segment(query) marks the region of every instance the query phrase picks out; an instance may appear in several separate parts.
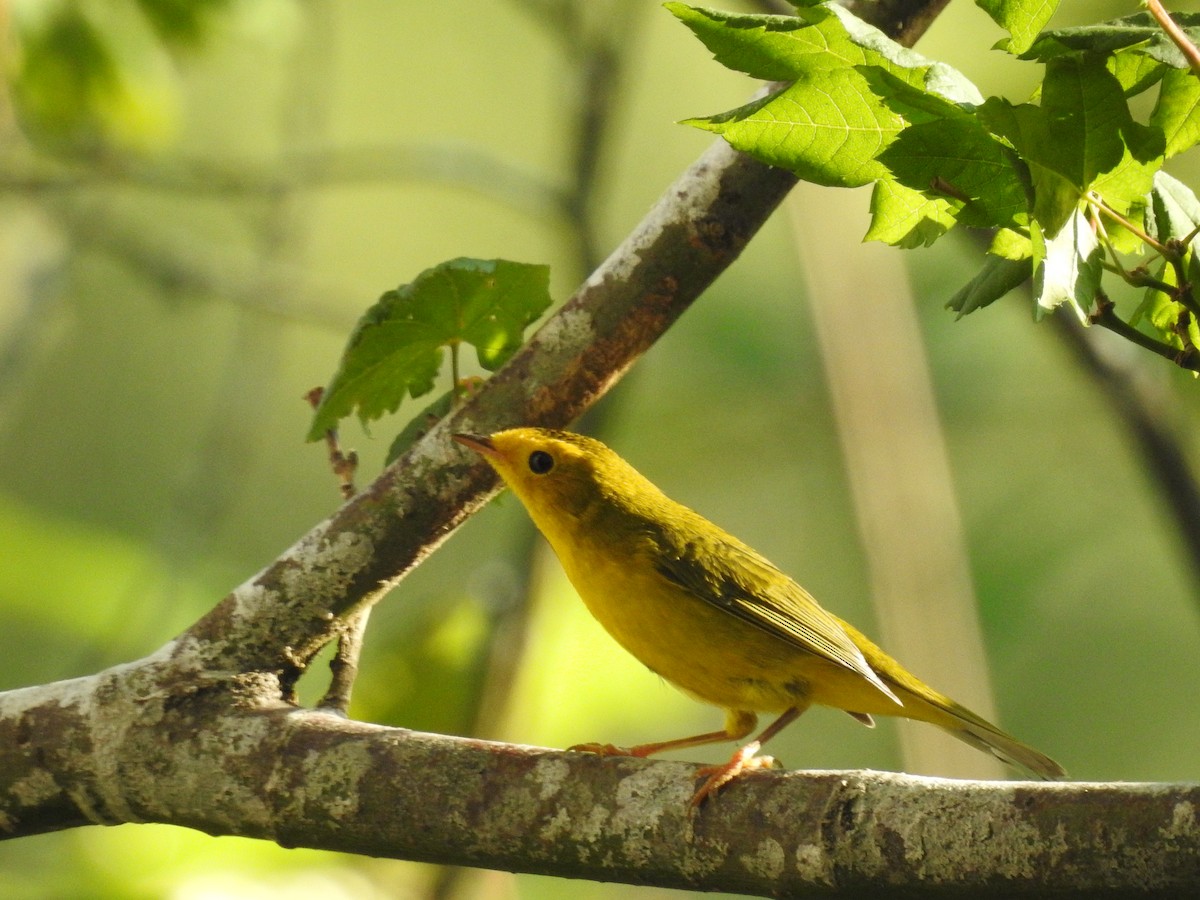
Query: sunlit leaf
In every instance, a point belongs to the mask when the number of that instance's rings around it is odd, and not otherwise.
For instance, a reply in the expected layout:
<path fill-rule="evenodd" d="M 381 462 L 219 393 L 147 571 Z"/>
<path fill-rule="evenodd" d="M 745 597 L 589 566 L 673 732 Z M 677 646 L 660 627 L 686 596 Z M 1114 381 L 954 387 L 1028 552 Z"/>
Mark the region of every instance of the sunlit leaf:
<path fill-rule="evenodd" d="M 941 198 L 930 198 L 891 179 L 876 181 L 871 198 L 871 224 L 863 240 L 878 241 L 907 249 L 931 245 L 956 223 L 951 201 Z"/>
<path fill-rule="evenodd" d="M 836 7 L 802 8 L 796 17 L 736 16 L 669 2 L 667 7 L 693 31 L 723 64 L 761 78 L 792 82 L 778 92 L 726 113 L 687 120 L 687 124 L 722 135 L 733 146 L 765 162 L 791 170 L 806 180 L 829 185 L 857 187 L 888 174 L 875 158 L 910 122 L 883 101 L 867 78 L 866 70 L 876 68 L 902 83 L 924 91 L 941 91 L 957 100 L 978 99 L 978 92 L 960 75 L 905 48 Z"/>
<path fill-rule="evenodd" d="M 315 414 L 308 438 L 315 441 L 344 417 L 355 411 L 364 423 L 396 410 L 406 395 L 417 397 L 431 390 L 443 359 L 443 348 L 465 343 L 475 346 L 480 366 L 493 371 L 521 345 L 524 329 L 549 306 L 549 267 L 498 260 L 482 260 L 459 258 L 423 272 L 415 281 L 384 294 L 363 316 L 350 339 L 340 365 Z"/>
<path fill-rule="evenodd" d="M 976 5 L 988 13 L 998 25 L 1010 32 L 1011 37 L 1000 44 L 1012 54 L 1022 54 L 1031 44 L 1053 15 L 1058 5 L 1057 0 L 976 0 Z"/>
<path fill-rule="evenodd" d="M 1188 70 L 1169 69 L 1163 77 L 1158 99 L 1150 117 L 1150 124 L 1162 130 L 1165 140 L 1164 153 L 1169 157 L 1192 148 L 1200 139 L 1200 81 Z"/>
<path fill-rule="evenodd" d="M 1042 241 L 1038 230 L 1035 235 L 1035 257 L 1040 255 L 1035 273 L 1035 296 L 1039 312 L 1051 311 L 1064 304 L 1070 304 L 1082 322 L 1086 322 L 1087 312 L 1094 298 L 1100 275 L 1100 246 L 1096 235 L 1082 211 L 1077 209 L 1058 233 Z"/>

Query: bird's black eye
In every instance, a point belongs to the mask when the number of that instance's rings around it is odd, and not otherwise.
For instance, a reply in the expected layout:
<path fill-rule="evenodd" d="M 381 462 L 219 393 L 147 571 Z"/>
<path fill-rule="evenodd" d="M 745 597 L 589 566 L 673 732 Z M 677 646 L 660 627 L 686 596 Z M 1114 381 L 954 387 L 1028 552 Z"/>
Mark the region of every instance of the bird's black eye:
<path fill-rule="evenodd" d="M 539 475 L 543 475 L 551 471 L 554 465 L 554 459 L 548 452 L 537 450 L 531 453 L 528 460 L 529 469 L 535 474 Z"/>

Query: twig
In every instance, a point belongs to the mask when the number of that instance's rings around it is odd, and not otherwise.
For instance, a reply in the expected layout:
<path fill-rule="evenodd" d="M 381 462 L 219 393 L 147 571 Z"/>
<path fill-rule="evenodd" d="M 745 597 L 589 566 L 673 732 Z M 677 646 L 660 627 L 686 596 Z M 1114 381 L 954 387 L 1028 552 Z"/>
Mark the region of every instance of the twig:
<path fill-rule="evenodd" d="M 1193 74 L 1200 78 L 1200 52 L 1184 31 L 1172 19 L 1159 0 L 1146 0 L 1146 5 L 1151 14 L 1187 59 Z"/>
<path fill-rule="evenodd" d="M 1128 324 L 1115 313 L 1114 304 L 1098 291 L 1095 307 L 1088 317 L 1089 323 L 1098 325 L 1112 331 L 1131 342 L 1167 359 L 1184 369 L 1200 372 L 1200 360 L 1194 347 L 1181 349 L 1155 339 Z"/>
<path fill-rule="evenodd" d="M 335 711 L 343 715 L 347 715 L 354 683 L 358 673 L 358 665 L 366 629 L 370 616 L 371 606 L 364 606 L 361 610 L 347 617 L 344 623 L 344 629 L 338 638 L 337 650 L 330 662 L 331 683 L 317 707 Z"/>
<path fill-rule="evenodd" d="M 1156 486 L 1176 522 L 1175 532 L 1185 549 L 1194 584 L 1200 585 L 1200 483 L 1179 439 L 1161 410 L 1167 400 L 1160 391 L 1154 393 L 1144 374 L 1116 353 L 1110 352 L 1097 335 L 1080 325 L 1074 316 L 1049 316 L 1049 322 L 1095 381 L 1098 396 L 1106 402 L 1139 448 L 1143 467 L 1150 482 Z"/>
<path fill-rule="evenodd" d="M 325 440 L 331 469 L 340 482 L 340 489 L 343 499 L 351 499 L 356 492 L 353 480 L 359 461 L 356 451 L 352 450 L 342 452 L 336 429 L 326 429 Z M 311 389 L 304 397 L 314 409 L 318 407 L 323 396 L 324 388 L 319 386 Z"/>

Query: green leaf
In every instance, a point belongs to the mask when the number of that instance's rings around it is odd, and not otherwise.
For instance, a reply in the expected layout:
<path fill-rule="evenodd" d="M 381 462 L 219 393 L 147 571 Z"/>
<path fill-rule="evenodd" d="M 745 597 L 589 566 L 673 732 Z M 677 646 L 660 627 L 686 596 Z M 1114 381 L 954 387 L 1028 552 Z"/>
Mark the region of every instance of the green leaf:
<path fill-rule="evenodd" d="M 874 158 L 909 122 L 877 97 L 863 71 L 876 67 L 905 84 L 924 91 L 937 90 L 956 100 L 979 97 L 972 84 L 948 66 L 938 65 L 899 45 L 834 5 L 800 9 L 796 17 L 736 16 L 669 2 L 668 9 L 693 30 L 723 64 L 759 77 L 793 82 L 777 93 L 723 114 L 687 120 L 687 124 L 722 135 L 731 145 L 765 162 L 788 169 L 812 182 L 840 186 L 857 186 L 887 175 Z"/>
<path fill-rule="evenodd" d="M 768 164 L 787 169 L 804 179 L 818 184 L 847 187 L 863 185 L 886 175 L 888 170 L 874 159 L 907 124 L 875 96 L 863 76 L 852 69 L 837 69 L 824 74 L 818 83 L 798 81 L 777 94 L 735 110 L 711 117 L 685 120 L 686 124 L 721 135 L 734 147 Z"/>
<path fill-rule="evenodd" d="M 1184 261 L 1189 282 L 1193 285 L 1200 284 L 1200 238 L 1196 233 L 1200 226 L 1200 201 L 1189 187 L 1161 170 L 1156 175 L 1145 213 L 1145 225 L 1149 234 L 1161 242 L 1188 240 Z M 1167 266 L 1161 280 L 1175 284 L 1174 268 Z M 1147 299 L 1158 292 L 1151 288 L 1147 293 Z M 1143 301 L 1142 309 L 1148 305 Z"/>
<path fill-rule="evenodd" d="M 988 254 L 985 258 L 980 271 L 946 303 L 946 308 L 955 310 L 960 318 L 995 301 L 1028 280 L 1033 270 L 1032 260 L 1028 257 L 1016 260 Z"/>
<path fill-rule="evenodd" d="M 1163 76 L 1158 99 L 1149 119 L 1151 125 L 1162 130 L 1165 140 L 1164 152 L 1168 158 L 1191 148 L 1200 140 L 1200 81 L 1190 71 L 1171 69 Z"/>
<path fill-rule="evenodd" d="M 1015 261 L 1031 259 L 1033 253 L 1031 240 L 1028 235 L 1009 229 L 1001 229 L 996 232 L 987 253 L 1007 259 Z"/>
<path fill-rule="evenodd" d="M 1071 178 L 1061 173 L 1058 168 L 1077 168 L 1068 160 L 1059 159 L 1060 152 L 1050 133 L 1050 124 L 1043 110 L 1031 104 L 1014 105 L 1003 99 L 992 97 L 978 110 L 982 120 L 990 132 L 1003 136 L 1016 149 L 1028 171 L 1030 187 L 1033 193 L 1032 213 L 1045 229 L 1057 232 L 1078 205 L 1081 191 Z M 1069 148 L 1063 148 L 1064 153 L 1069 153 Z"/>
<path fill-rule="evenodd" d="M 1058 6 L 1057 0 L 976 0 L 976 5 L 989 14 L 995 22 L 1010 33 L 1011 37 L 1000 43 L 1000 47 L 1014 54 L 1020 54 L 1029 48 L 1038 34 L 1051 18 Z"/>
<path fill-rule="evenodd" d="M 1038 107 L 1031 104 L 1014 105 L 993 97 L 979 109 L 984 122 L 992 131 L 1008 140 L 1029 167 L 1034 193 L 1034 213 L 1047 234 L 1057 234 L 1084 193 L 1093 190 L 1103 193 L 1107 202 L 1122 213 L 1149 190 L 1154 171 L 1161 165 L 1163 142 L 1161 131 L 1133 121 L 1120 83 L 1099 57 L 1066 56 L 1049 60 Z"/>
<path fill-rule="evenodd" d="M 1142 302 L 1130 320 L 1130 324 L 1136 326 L 1143 317 L 1147 318 L 1164 342 L 1180 350 L 1186 346 L 1182 336 L 1187 335 L 1187 346 L 1200 346 L 1200 323 L 1182 304 L 1156 288 L 1147 288 Z M 1177 282 L 1173 267 L 1163 262 L 1156 276 L 1166 284 L 1174 286 Z"/>
<path fill-rule="evenodd" d="M 1023 177 L 1026 171 L 1015 160 L 1011 150 L 985 129 L 981 120 L 973 111 L 899 82 L 885 73 L 865 73 L 882 100 L 912 123 L 878 157 L 896 180 L 931 199 L 946 200 L 954 217 L 968 226 L 981 228 L 1006 227 L 1024 219 L 1028 203 Z"/>
<path fill-rule="evenodd" d="M 1144 204 L 1144 198 L 1151 188 L 1155 173 L 1160 170 L 1164 159 L 1164 143 L 1162 130 L 1130 121 L 1122 128 L 1122 137 L 1126 142 L 1120 163 L 1109 171 L 1098 176 L 1091 184 L 1090 190 L 1102 196 L 1110 208 L 1123 215 L 1127 215 Z"/>
<path fill-rule="evenodd" d="M 1140 94 L 1159 82 L 1167 71 L 1173 71 L 1168 66 L 1141 53 L 1129 49 L 1117 51 L 1106 58 L 1106 66 L 1122 86 L 1127 98 Z"/>
<path fill-rule="evenodd" d="M 1165 172 L 1160 171 L 1155 175 L 1145 222 L 1150 235 L 1163 242 L 1171 239 L 1182 240 L 1200 225 L 1200 201 L 1189 187 Z"/>
<path fill-rule="evenodd" d="M 494 371 L 522 344 L 524 329 L 549 306 L 549 267 L 505 261 L 458 258 L 425 271 L 411 283 L 386 293 L 364 314 L 349 341 L 339 367 L 315 413 L 308 439 L 316 440 L 354 410 L 364 423 L 396 410 L 406 394 L 414 398 L 430 391 L 442 363 L 443 348 L 468 343 L 475 347 L 480 366 Z"/>
<path fill-rule="evenodd" d="M 1039 313 L 1051 311 L 1064 304 L 1070 304 L 1082 322 L 1086 322 L 1087 312 L 1091 305 L 1100 280 L 1102 255 L 1098 239 L 1082 210 L 1076 209 L 1061 230 L 1052 237 L 1043 239 L 1041 229 L 1035 229 L 1034 235 L 1035 279 L 1035 295 Z"/>
<path fill-rule="evenodd" d="M 978 91 L 970 81 L 947 64 L 936 62 L 899 44 L 838 5 L 816 5 L 799 9 L 794 16 L 758 15 L 736 15 L 670 1 L 664 5 L 702 41 L 722 65 L 760 79 L 782 81 L 817 77 L 821 72 L 861 65 L 879 66 L 914 85 L 942 93 L 948 99 L 963 102 L 980 102 Z"/>
<path fill-rule="evenodd" d="M 1098 24 L 1050 30 L 1043 33 L 1020 58 L 1045 61 L 1068 54 L 1087 52 L 1108 54 L 1125 49 L 1131 49 L 1178 69 L 1188 69 L 1188 62 L 1179 49 L 1163 31 L 1150 13 L 1140 12 L 1125 17 Z M 1173 13 L 1172 18 L 1187 34 L 1194 44 L 1200 41 L 1200 13 Z"/>
<path fill-rule="evenodd" d="M 693 8 L 679 2 L 667 2 L 664 6 L 693 31 L 723 66 L 766 81 L 792 81 L 807 67 L 833 67 L 839 64 L 836 58 L 821 56 L 820 22 L 834 18 L 825 9 L 800 10 L 796 16 L 734 15 L 712 10 Z"/>
<path fill-rule="evenodd" d="M 1070 178 L 1076 187 L 1085 190 L 1099 174 L 1109 171 L 1121 161 L 1124 148 L 1120 130 L 1132 122 L 1121 85 L 1100 60 L 1093 58 L 1081 60 L 1070 58 L 1048 62 L 1042 88 L 1040 108 L 1048 120 L 1047 137 L 1052 141 L 1067 144 L 1037 148 L 1040 154 L 1058 164 L 1057 170 Z"/>
<path fill-rule="evenodd" d="M 932 199 L 891 179 L 881 179 L 874 185 L 870 207 L 872 219 L 864 240 L 877 241 L 907 249 L 930 245 L 948 231 L 956 222 L 950 201 L 940 198 Z"/>

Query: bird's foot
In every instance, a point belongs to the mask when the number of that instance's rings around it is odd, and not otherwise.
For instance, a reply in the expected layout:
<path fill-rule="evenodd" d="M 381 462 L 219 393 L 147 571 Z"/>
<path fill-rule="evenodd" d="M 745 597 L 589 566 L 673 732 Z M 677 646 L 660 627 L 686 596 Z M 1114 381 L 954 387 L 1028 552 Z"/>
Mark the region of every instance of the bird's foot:
<path fill-rule="evenodd" d="M 782 768 L 781 764 L 772 756 L 755 756 L 760 745 L 756 740 L 739 749 L 726 764 L 702 767 L 697 773 L 697 777 L 705 777 L 705 780 L 696 791 L 690 802 L 691 809 L 695 810 L 708 798 L 713 795 L 731 781 L 748 771 L 766 768 Z"/>

